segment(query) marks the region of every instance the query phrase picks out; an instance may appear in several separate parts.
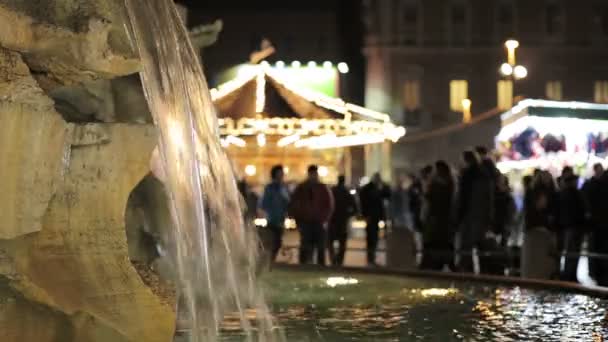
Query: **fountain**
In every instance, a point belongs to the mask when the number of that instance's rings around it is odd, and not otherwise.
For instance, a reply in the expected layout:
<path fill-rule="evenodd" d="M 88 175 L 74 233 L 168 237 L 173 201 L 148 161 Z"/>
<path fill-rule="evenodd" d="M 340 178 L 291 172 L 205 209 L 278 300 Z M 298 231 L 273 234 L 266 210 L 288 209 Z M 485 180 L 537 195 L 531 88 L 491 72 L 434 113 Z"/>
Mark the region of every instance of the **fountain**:
<path fill-rule="evenodd" d="M 216 124 L 200 63 L 170 0 L 126 0 L 111 0 L 53 0 L 32 2 L 0 0 L 0 334 L 3 342 L 81 342 L 168 342 L 174 340 L 176 315 L 187 332 L 182 339 L 196 341 L 281 341 L 254 275 L 257 241 L 243 224 L 233 177 L 217 138 Z M 602 340 L 608 333 L 605 323 L 607 291 L 552 282 L 530 281 L 501 277 L 485 278 L 410 272 L 279 268 L 263 279 L 273 310 L 289 341 L 525 340 Z M 140 70 L 143 84 L 133 75 Z"/>
<path fill-rule="evenodd" d="M 256 291 L 253 269 L 257 245 L 243 226 L 235 184 L 216 137 L 214 121 L 202 72 L 172 2 L 129 3 L 129 10 L 141 5 L 144 14 L 156 5 L 159 11 L 145 18 L 130 13 L 134 25 L 130 26 L 140 59 L 131 46 L 123 25 L 125 7 L 122 1 L 62 0 L 26 3 L 7 0 L 0 3 L 0 134 L 2 138 L 0 181 L 0 329 L 4 341 L 171 341 L 175 331 L 175 301 L 183 302 L 184 322 L 192 328 L 191 337 L 193 341 L 216 340 L 219 322 L 227 310 L 239 312 L 247 339 L 271 340 L 272 325 L 260 294 Z M 152 226 L 161 228 L 152 244 L 160 243 L 176 266 L 174 283 L 159 278 L 158 269 L 152 270 L 154 254 L 143 240 L 144 233 Z M 129 76 L 141 68 L 152 108 L 150 112 L 142 102 L 139 81 Z M 199 44 L 208 44 L 219 27 L 217 23 L 208 30 L 200 27 L 194 34 Z M 166 53 L 173 48 L 172 60 L 150 58 L 158 38 Z M 166 35 L 146 36 L 156 16 L 165 26 Z M 256 308 L 256 333 L 254 338 L 244 313 L 246 308 Z M 156 222 L 148 222 L 152 216 L 141 208 L 168 208 L 165 218 L 160 210 Z M 153 68 L 166 72 L 163 84 L 157 83 Z M 167 94 L 167 82 L 180 93 Z M 168 289 L 175 283 L 179 299 Z M 140 194 L 153 194 L 142 203 Z M 151 112 L 159 129 L 151 124 Z M 158 154 L 152 152 L 160 139 Z M 177 223 L 166 220 L 173 215 Z M 170 200 L 163 198 L 165 188 Z"/>
<path fill-rule="evenodd" d="M 168 189 L 174 226 L 169 232 L 170 257 L 174 260 L 180 303 L 184 303 L 186 319 L 189 323 L 192 341 L 217 341 L 220 325 L 226 313 L 237 312 L 248 340 L 254 339 L 244 310 L 253 307 L 258 318 L 256 338 L 262 341 L 272 341 L 272 320 L 255 280 L 257 240 L 254 230 L 247 227 L 243 220 L 239 195 L 229 161 L 219 142 L 219 131 L 214 109 L 197 54 L 188 40 L 188 34 L 173 3 L 167 0 L 126 0 L 131 36 L 142 62 L 142 82 L 154 121 L 159 130 L 158 158 L 154 158 L 154 168 Z"/>

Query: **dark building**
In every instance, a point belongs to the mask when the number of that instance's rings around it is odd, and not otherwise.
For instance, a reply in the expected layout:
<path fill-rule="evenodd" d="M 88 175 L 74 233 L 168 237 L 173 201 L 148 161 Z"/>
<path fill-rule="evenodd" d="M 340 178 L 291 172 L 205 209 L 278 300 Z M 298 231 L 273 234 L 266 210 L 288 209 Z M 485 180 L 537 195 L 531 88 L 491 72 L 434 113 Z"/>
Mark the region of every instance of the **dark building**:
<path fill-rule="evenodd" d="M 535 98 L 597 102 L 608 102 L 608 0 L 395 0 L 363 0 L 363 17 L 365 25 L 365 53 L 367 61 L 366 107 L 390 113 L 395 122 L 406 126 L 410 135 L 459 122 L 462 117 L 461 99 L 469 97 L 472 101 L 473 117 L 498 107 L 502 109 L 508 107 L 514 95 Z M 471 144 L 490 144 L 499 127 L 496 118 L 453 133 L 409 143 L 407 139 L 392 150 L 396 168 L 410 168 L 430 160 L 441 157 L 454 160 L 457 151 Z M 525 66 L 528 71 L 527 77 L 515 82 L 513 88 L 499 73 L 500 65 L 508 61 L 504 41 L 510 38 L 517 39 L 520 45 L 516 52 L 517 64 Z"/>

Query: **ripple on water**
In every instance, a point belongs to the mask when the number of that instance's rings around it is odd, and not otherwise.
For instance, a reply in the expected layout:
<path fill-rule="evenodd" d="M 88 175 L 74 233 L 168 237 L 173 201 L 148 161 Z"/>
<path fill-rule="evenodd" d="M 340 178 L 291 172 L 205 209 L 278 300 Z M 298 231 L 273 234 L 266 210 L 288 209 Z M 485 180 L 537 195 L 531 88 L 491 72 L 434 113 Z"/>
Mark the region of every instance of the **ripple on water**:
<path fill-rule="evenodd" d="M 299 275 L 296 279 L 278 271 L 267 286 L 275 304 L 274 310 L 280 327 L 285 331 L 288 341 L 330 341 L 335 342 L 352 341 L 526 341 L 604 341 L 608 336 L 608 323 L 605 317 L 608 301 L 584 295 L 533 290 L 516 287 L 494 286 L 471 283 L 454 283 L 432 280 L 418 281 L 403 278 L 362 276 L 350 286 L 330 288 L 316 277 Z M 234 324 L 228 324 L 226 328 L 235 333 L 225 341 L 240 341 Z"/>

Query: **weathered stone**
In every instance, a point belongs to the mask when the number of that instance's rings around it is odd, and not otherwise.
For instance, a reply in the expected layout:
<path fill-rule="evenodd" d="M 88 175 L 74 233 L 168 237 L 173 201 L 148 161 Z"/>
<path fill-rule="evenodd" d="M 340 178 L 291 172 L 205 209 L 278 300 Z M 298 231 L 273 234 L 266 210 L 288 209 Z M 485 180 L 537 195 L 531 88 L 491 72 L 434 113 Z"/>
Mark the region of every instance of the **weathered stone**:
<path fill-rule="evenodd" d="M 50 89 L 55 86 L 78 83 L 84 81 L 130 74 L 137 70 L 139 64 L 130 48 L 121 20 L 122 1 L 65 0 L 47 1 L 28 1 L 2 0 L 0 4 L 0 46 L 22 53 L 30 69 L 35 72 L 44 89 Z"/>
<path fill-rule="evenodd" d="M 174 314 L 171 307 L 164 303 L 145 285 L 129 260 L 125 228 L 125 210 L 129 195 L 138 183 L 149 171 L 149 159 L 156 141 L 156 131 L 153 125 L 100 124 L 95 130 L 107 134 L 100 145 L 87 144 L 72 148 L 69 165 L 44 217 L 42 229 L 38 232 L 0 243 L 0 249 L 5 251 L 13 262 L 14 274 L 9 285 L 30 302 L 48 307 L 67 315 L 75 337 L 93 328 L 104 330 L 98 335 L 106 338 L 92 336 L 86 341 L 115 341 L 107 338 L 108 332 L 117 331 L 125 341 L 170 341 L 173 332 Z M 79 312 L 96 320 L 82 319 L 87 324 L 81 325 L 74 321 L 74 317 Z M 23 336 L 13 331 L 16 341 L 24 341 Z M 67 339 L 62 341 L 82 341 L 79 339 Z M 86 130 L 91 131 L 91 123 Z"/>
<path fill-rule="evenodd" d="M 125 227 L 125 212 L 129 195 L 140 181 L 150 172 L 150 158 L 157 140 L 155 127 L 151 125 L 117 124 L 75 124 L 65 122 L 55 110 L 53 102 L 37 84 L 18 53 L 0 49 L 0 165 L 0 242 L 0 334 L 2 342 L 81 342 L 171 341 L 174 329 L 175 316 L 167 298 L 161 299 L 144 283 L 129 259 Z"/>
<path fill-rule="evenodd" d="M 65 120 L 71 122 L 115 122 L 115 112 L 111 80 L 98 80 L 85 82 L 81 84 L 69 86 L 64 86 L 53 89 L 49 94 L 54 100 L 56 110 L 61 113 Z"/>
<path fill-rule="evenodd" d="M 67 127 L 61 116 L 54 111 L 52 102 L 36 84 L 18 54 L 0 49 L 0 165 L 4 165 L 0 169 L 0 239 L 10 239 L 21 235 L 39 231 L 44 213 L 61 177 L 62 160 L 69 147 L 65 139 Z"/>

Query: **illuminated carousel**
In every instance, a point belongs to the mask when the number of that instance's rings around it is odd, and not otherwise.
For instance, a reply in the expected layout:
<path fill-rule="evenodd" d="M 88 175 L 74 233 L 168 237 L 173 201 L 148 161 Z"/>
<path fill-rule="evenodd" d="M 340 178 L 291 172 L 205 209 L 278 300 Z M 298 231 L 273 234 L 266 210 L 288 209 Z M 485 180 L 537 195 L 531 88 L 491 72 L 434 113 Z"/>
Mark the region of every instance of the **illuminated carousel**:
<path fill-rule="evenodd" d="M 325 182 L 334 182 L 338 174 L 350 175 L 352 161 L 349 147 L 374 144 L 388 144 L 398 141 L 405 133 L 405 129 L 393 124 L 388 115 L 367 109 L 298 85 L 266 62 L 243 66 L 235 78 L 210 91 L 218 113 L 221 141 L 233 161 L 236 172 L 242 177 L 246 177 L 250 184 L 259 185 L 268 181 L 270 167 L 281 163 L 286 169 L 288 179 L 295 181 L 304 179 L 307 166 L 311 164 L 319 164 L 319 173 Z"/>
<path fill-rule="evenodd" d="M 593 163 L 601 163 L 608 167 L 608 104 L 541 100 L 535 99 L 524 99 L 501 116 L 502 127 L 496 138 L 496 146 L 499 156 L 497 166 L 501 171 L 509 176 L 517 191 L 522 192 L 520 180 L 523 175 L 531 174 L 537 168 L 550 171 L 554 176 L 558 176 L 564 166 L 570 166 L 574 168 L 576 173 L 586 177 L 591 175 Z"/>

